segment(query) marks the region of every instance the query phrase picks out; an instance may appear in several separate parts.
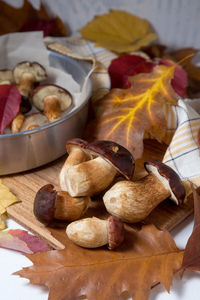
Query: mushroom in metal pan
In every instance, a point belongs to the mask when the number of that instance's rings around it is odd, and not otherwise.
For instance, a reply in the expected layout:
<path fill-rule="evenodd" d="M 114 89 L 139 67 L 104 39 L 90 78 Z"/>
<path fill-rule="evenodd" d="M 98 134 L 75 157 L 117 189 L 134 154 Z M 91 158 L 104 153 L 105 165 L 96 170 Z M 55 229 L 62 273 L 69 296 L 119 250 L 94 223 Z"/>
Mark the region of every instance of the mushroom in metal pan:
<path fill-rule="evenodd" d="M 65 89 L 59 86 L 52 84 L 45 84 L 37 87 L 33 92 L 32 98 L 33 104 L 35 107 L 41 111 L 44 111 L 45 116 L 46 115 L 50 122 L 53 122 L 61 118 L 61 112 L 66 110 L 71 106 L 72 102 L 72 95 Z"/>
<path fill-rule="evenodd" d="M 35 113 L 28 115 L 24 120 L 20 128 L 20 131 L 24 131 L 29 130 L 40 127 L 41 126 L 45 125 L 49 123 L 47 117 L 43 115 L 40 113 Z"/>
<path fill-rule="evenodd" d="M 22 96 L 29 98 L 30 94 L 34 87 L 34 84 L 42 81 L 47 78 L 47 76 L 45 68 L 40 64 L 36 62 L 33 62 L 26 61 L 18 63 L 14 68 L 13 71 L 13 76 L 15 81 Z"/>

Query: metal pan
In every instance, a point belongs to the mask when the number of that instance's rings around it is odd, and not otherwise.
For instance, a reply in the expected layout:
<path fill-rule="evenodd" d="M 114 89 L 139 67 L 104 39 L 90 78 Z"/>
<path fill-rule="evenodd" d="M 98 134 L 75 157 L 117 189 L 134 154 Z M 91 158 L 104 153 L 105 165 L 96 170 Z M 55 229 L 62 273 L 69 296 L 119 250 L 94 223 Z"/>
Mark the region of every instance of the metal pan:
<path fill-rule="evenodd" d="M 54 62 L 59 63 L 64 71 L 70 73 L 74 79 L 74 80 L 78 82 L 82 90 L 84 86 L 84 93 L 82 92 L 84 98 L 81 102 L 82 104 L 74 109 L 74 110 L 55 122 L 45 125 L 36 129 L 13 134 L 8 134 L 0 135 L 0 175 L 4 175 L 21 172 L 35 168 L 50 162 L 62 156 L 66 151 L 65 145 L 67 140 L 76 137 L 80 137 L 81 135 L 87 119 L 88 105 L 88 101 L 91 95 L 92 89 L 91 79 L 88 79 L 85 85 L 84 82 L 87 75 L 86 71 L 78 62 L 60 54 L 50 51 L 49 59 L 52 66 L 54 65 Z"/>

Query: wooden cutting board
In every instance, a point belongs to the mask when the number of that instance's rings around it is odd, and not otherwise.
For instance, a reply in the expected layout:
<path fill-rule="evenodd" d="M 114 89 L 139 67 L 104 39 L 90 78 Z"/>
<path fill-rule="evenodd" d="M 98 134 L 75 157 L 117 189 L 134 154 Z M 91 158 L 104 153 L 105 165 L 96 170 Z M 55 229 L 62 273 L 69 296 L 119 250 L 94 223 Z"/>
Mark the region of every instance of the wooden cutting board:
<path fill-rule="evenodd" d="M 39 188 L 48 183 L 53 184 L 59 191 L 59 183 L 58 176 L 61 168 L 66 158 L 66 156 L 52 163 L 34 170 L 10 176 L 3 177 L 3 183 L 10 188 L 10 189 L 21 201 L 21 202 L 9 207 L 7 211 L 9 216 L 17 222 L 35 234 L 38 235 L 48 242 L 54 249 L 63 249 L 64 245 L 54 238 L 51 234 L 49 230 L 36 220 L 33 214 L 33 203 L 35 195 Z M 141 224 L 148 224 L 152 223 L 160 229 L 165 229 L 170 230 L 174 228 L 189 216 L 189 215 L 193 213 L 193 201 L 191 197 L 182 207 L 178 207 L 171 201 L 167 200 L 161 203 Z M 162 160 L 163 155 L 166 149 L 166 145 L 160 144 L 155 141 L 147 140 L 145 143 L 145 149 L 143 158 L 137 161 L 135 173 L 135 180 L 145 175 L 145 173 L 143 166 L 144 161 L 151 159 L 158 159 Z M 87 215 L 91 216 L 94 215 L 98 217 L 106 217 L 106 212 L 103 206 L 101 199 L 97 199 L 92 202 L 92 206 L 88 211 Z"/>

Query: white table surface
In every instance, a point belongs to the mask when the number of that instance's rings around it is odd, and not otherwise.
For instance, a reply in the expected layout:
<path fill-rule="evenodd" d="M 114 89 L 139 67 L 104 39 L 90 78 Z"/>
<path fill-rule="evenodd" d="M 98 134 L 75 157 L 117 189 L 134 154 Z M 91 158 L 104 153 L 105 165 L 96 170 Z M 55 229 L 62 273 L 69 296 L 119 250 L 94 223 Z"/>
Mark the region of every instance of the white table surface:
<path fill-rule="evenodd" d="M 0 300 L 48 300 L 48 292 L 46 288 L 29 284 L 29 280 L 12 275 L 12 273 L 17 271 L 24 267 L 32 266 L 32 263 L 25 256 L 15 251 L 3 249 L 0 249 Z M 149 300 L 200 300 L 200 272 L 186 271 L 181 281 L 178 275 L 175 276 L 171 288 L 170 294 L 167 293 L 162 285 L 159 285 L 152 290 Z M 188 218 L 174 230 L 173 230 L 172 234 L 175 240 L 178 247 L 182 249 L 186 246 L 187 240 L 190 235 L 192 231 L 193 223 L 193 218 L 192 216 Z M 24 229 L 21 226 L 12 220 L 8 220 L 8 228 L 12 229 L 19 228 Z"/>

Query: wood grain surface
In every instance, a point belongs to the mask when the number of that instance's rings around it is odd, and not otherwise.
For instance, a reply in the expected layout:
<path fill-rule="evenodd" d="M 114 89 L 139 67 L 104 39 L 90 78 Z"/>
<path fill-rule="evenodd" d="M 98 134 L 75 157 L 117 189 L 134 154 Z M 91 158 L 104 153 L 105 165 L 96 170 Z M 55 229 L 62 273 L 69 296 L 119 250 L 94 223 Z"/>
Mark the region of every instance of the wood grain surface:
<path fill-rule="evenodd" d="M 9 216 L 17 222 L 32 232 L 45 240 L 55 249 L 63 249 L 64 245 L 58 240 L 54 238 L 49 229 L 45 227 L 39 222 L 35 218 L 33 214 L 33 203 L 35 195 L 39 188 L 48 183 L 53 184 L 59 191 L 59 183 L 58 176 L 61 168 L 66 158 L 66 156 L 52 163 L 31 171 L 10 176 L 6 176 L 2 178 L 5 185 L 9 187 L 12 192 L 21 200 L 21 202 L 9 207 L 7 211 Z M 165 229 L 170 230 L 174 228 L 193 213 L 193 199 L 189 197 L 189 200 L 181 207 L 176 206 L 172 201 L 166 200 L 159 205 L 142 223 L 132 225 L 135 226 L 139 226 L 142 224 L 148 224 L 152 223 L 160 229 Z M 147 140 L 145 143 L 145 149 L 143 158 L 137 161 L 135 173 L 135 180 L 146 174 L 143 167 L 144 160 L 153 159 L 159 159 L 161 160 L 166 149 L 166 145 L 160 144 L 155 141 Z M 104 218 L 106 217 L 106 212 L 102 202 L 102 197 L 100 196 L 93 199 L 92 204 L 88 211 L 86 216 L 91 216 L 93 215 Z"/>

